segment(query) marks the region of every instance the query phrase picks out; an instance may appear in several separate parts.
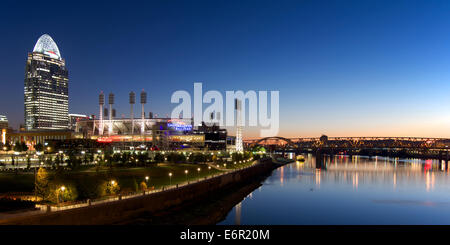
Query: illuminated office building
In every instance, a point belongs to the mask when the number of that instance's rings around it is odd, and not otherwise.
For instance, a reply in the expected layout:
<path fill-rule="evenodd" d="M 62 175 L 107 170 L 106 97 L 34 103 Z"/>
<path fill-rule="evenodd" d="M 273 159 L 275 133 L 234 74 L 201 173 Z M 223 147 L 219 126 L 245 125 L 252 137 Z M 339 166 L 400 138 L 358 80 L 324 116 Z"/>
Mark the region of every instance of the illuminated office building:
<path fill-rule="evenodd" d="M 7 143 L 6 142 L 6 135 L 8 127 L 8 120 L 6 116 L 0 115 L 0 134 L 1 132 L 0 141 L 3 144 Z"/>
<path fill-rule="evenodd" d="M 7 129 L 9 125 L 8 124 L 8 120 L 6 116 L 0 115 L 0 130 L 3 129 Z"/>
<path fill-rule="evenodd" d="M 56 44 L 49 35 L 45 34 L 38 39 L 32 53 L 28 54 L 25 73 L 24 99 L 25 107 L 25 130 L 62 130 L 69 128 L 68 105 L 68 72 L 65 66 L 65 61 L 62 57 Z"/>

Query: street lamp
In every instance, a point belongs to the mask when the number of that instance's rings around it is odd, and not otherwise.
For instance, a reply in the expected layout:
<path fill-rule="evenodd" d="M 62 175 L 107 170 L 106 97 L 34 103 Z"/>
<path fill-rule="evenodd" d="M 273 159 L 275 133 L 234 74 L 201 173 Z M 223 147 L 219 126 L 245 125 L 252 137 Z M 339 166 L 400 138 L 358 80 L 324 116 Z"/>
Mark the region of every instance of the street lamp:
<path fill-rule="evenodd" d="M 146 182 L 148 182 L 149 178 L 147 175 L 145 178 Z"/>
<path fill-rule="evenodd" d="M 170 181 L 169 187 L 171 185 L 171 181 L 172 173 L 169 173 L 169 177 Z"/>
<path fill-rule="evenodd" d="M 57 203 L 61 202 L 60 201 L 59 192 L 60 191 L 64 192 L 65 190 L 65 186 L 61 186 L 57 191 Z"/>
<path fill-rule="evenodd" d="M 185 170 L 184 172 L 185 174 L 185 178 L 187 182 L 187 178 L 188 170 Z"/>
<path fill-rule="evenodd" d="M 199 168 L 197 168 L 198 174 L 198 178 L 199 176 L 199 174 L 201 169 Z"/>

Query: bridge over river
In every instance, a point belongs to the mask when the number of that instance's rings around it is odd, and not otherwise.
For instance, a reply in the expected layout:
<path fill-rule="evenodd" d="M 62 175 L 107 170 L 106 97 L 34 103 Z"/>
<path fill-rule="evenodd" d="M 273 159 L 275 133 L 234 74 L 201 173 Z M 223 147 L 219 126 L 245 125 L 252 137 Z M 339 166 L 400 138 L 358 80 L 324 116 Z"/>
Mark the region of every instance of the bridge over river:
<path fill-rule="evenodd" d="M 374 156 L 376 155 L 398 157 L 431 158 L 445 161 L 446 167 L 450 157 L 449 154 L 450 138 L 416 137 L 330 137 L 323 135 L 321 137 L 299 138 L 271 137 L 244 140 L 244 143 L 247 148 L 252 148 L 256 146 L 264 146 L 266 150 L 272 153 L 312 153 L 316 155 L 319 164 L 324 155 L 336 155 L 340 154 L 347 155 L 363 155 Z"/>

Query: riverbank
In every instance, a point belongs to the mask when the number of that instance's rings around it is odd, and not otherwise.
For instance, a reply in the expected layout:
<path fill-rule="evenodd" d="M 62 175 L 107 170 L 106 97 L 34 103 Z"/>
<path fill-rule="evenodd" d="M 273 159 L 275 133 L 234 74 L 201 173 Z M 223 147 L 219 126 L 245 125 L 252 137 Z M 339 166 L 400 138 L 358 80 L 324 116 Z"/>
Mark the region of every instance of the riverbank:
<path fill-rule="evenodd" d="M 202 197 L 162 211 L 153 213 L 149 212 L 142 212 L 128 219 L 112 224 L 117 225 L 214 225 L 222 221 L 235 205 L 239 203 L 244 199 L 252 192 L 261 186 L 261 184 L 269 174 L 256 178 L 256 179 L 233 186 Z"/>
<path fill-rule="evenodd" d="M 255 178 L 240 182 L 228 188 L 224 188 L 208 195 L 189 201 L 177 206 L 156 213 L 144 212 L 137 214 L 129 219 L 114 223 L 114 225 L 214 225 L 224 220 L 226 216 L 234 206 L 238 204 L 245 199 L 248 195 L 261 186 L 263 181 L 272 173 L 268 172 Z"/>
<path fill-rule="evenodd" d="M 158 192 L 144 195 L 144 194 L 130 198 L 88 206 L 54 212 L 41 213 L 28 216 L 1 220 L 0 224 L 21 224 L 26 225 L 30 224 L 61 225 L 79 225 L 110 224 L 134 217 L 137 213 L 147 212 L 151 213 L 167 209 L 181 204 L 227 188 L 272 171 L 275 166 L 270 159 L 264 159 L 259 163 L 240 170 L 237 170 L 187 185 Z"/>

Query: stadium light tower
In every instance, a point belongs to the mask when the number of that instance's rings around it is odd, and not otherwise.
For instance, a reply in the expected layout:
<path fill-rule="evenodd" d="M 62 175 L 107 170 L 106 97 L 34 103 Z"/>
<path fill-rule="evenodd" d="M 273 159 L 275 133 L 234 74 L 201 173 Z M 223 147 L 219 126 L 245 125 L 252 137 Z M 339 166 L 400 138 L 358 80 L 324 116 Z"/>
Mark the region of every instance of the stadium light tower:
<path fill-rule="evenodd" d="M 236 136 L 236 152 L 241 153 L 243 152 L 242 132 L 242 112 L 241 108 L 242 104 L 240 100 L 236 99 L 235 100 L 236 118 L 236 129 L 237 127 Z"/>
<path fill-rule="evenodd" d="M 104 100 L 105 100 L 104 95 L 102 90 L 99 96 L 99 104 L 100 108 L 99 119 L 99 135 L 103 135 L 104 126 L 103 123 L 103 114 L 104 114 L 103 110 Z"/>
<path fill-rule="evenodd" d="M 131 134 L 134 134 L 134 116 L 133 109 L 135 102 L 135 94 L 132 90 L 129 95 L 130 111 L 130 117 L 132 126 L 131 127 Z"/>
<path fill-rule="evenodd" d="M 140 95 L 141 109 L 141 135 L 144 135 L 145 125 L 145 113 L 144 106 L 147 102 L 147 94 L 143 89 Z"/>
<path fill-rule="evenodd" d="M 115 94 L 111 93 L 110 92 L 108 100 L 109 108 L 109 123 L 108 134 L 110 135 L 112 134 L 113 124 L 112 115 L 113 113 L 112 106 L 114 103 L 114 95 Z"/>

